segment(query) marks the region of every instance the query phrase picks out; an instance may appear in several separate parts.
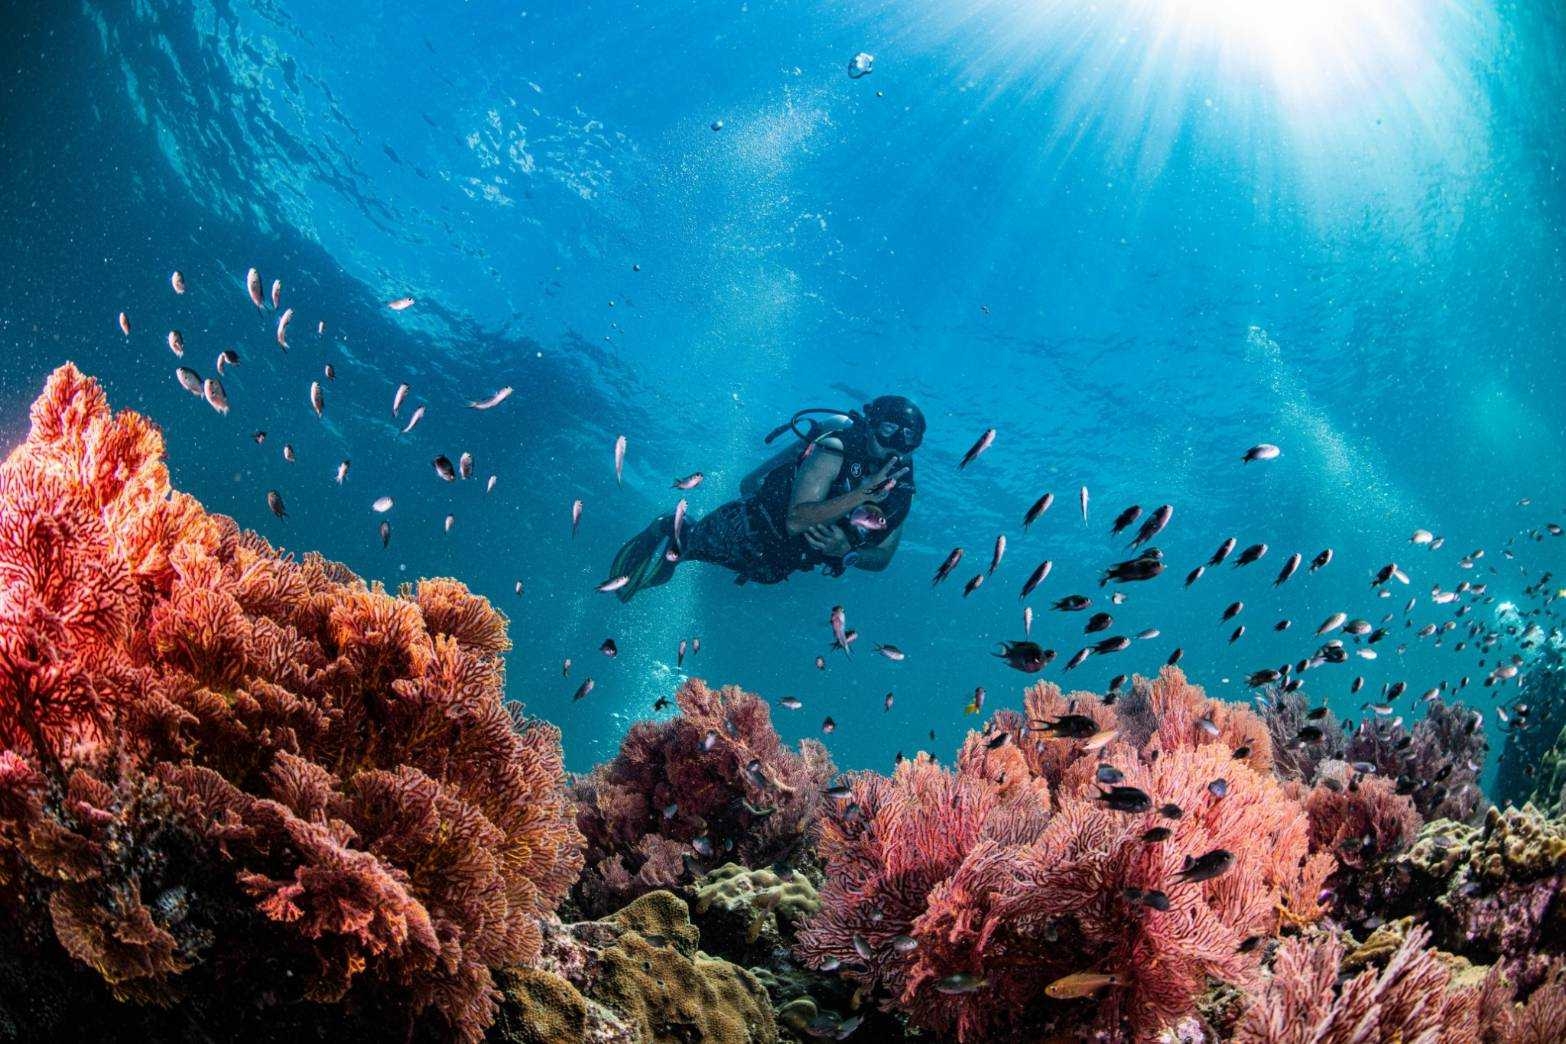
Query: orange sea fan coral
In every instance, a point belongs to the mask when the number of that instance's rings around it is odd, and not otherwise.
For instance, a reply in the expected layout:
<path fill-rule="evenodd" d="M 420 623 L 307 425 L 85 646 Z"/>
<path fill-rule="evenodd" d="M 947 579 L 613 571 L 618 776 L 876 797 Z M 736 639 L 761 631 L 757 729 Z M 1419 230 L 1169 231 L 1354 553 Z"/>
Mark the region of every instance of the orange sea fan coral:
<path fill-rule="evenodd" d="M 46 908 L 66 952 L 97 969 L 121 997 L 159 1002 L 174 996 L 180 981 L 222 969 L 235 1006 L 279 999 L 356 999 L 396 1027 L 431 1014 L 449 1037 L 477 1041 L 493 1015 L 491 968 L 537 956 L 539 917 L 552 912 L 581 869 L 580 839 L 564 787 L 558 732 L 515 715 L 502 702 L 505 620 L 487 603 L 451 580 L 427 581 L 395 597 L 313 554 L 296 561 L 170 489 L 157 429 L 134 414 L 112 415 L 97 385 L 68 365 L 56 372 L 33 411 L 33 433 L 0 467 L 0 877 L 14 912 Z M 286 982 L 258 970 L 289 968 Z M 251 961 L 257 976 L 236 975 Z"/>

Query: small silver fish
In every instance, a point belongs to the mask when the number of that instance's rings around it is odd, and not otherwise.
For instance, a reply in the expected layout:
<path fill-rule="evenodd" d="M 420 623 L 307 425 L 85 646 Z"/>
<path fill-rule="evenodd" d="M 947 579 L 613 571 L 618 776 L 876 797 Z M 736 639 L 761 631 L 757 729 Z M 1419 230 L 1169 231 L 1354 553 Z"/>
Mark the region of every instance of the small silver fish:
<path fill-rule="evenodd" d="M 274 279 L 271 288 L 270 296 L 271 304 L 274 310 L 279 307 L 282 287 L 280 279 Z"/>
<path fill-rule="evenodd" d="M 463 452 L 459 458 L 458 470 L 461 478 L 465 480 L 471 478 L 473 473 L 473 458 L 470 452 Z"/>
<path fill-rule="evenodd" d="M 372 504 L 372 510 L 378 513 L 384 513 L 390 510 L 394 505 L 394 501 L 392 497 L 388 496 L 380 496 Z"/>
<path fill-rule="evenodd" d="M 248 270 L 246 278 L 246 284 L 249 295 L 255 307 L 259 309 L 264 308 L 264 302 L 261 278 L 257 270 L 253 267 Z"/>
<path fill-rule="evenodd" d="M 178 357 L 183 357 L 184 351 L 184 341 L 182 333 L 176 329 L 171 329 L 168 333 L 167 341 L 171 352 Z"/>
<path fill-rule="evenodd" d="M 178 381 L 185 390 L 193 395 L 203 396 L 203 380 L 195 371 L 185 367 L 178 367 L 175 372 Z"/>
<path fill-rule="evenodd" d="M 502 403 L 512 394 L 513 390 L 512 386 L 505 386 L 486 399 L 470 402 L 469 407 L 476 410 L 488 410 Z"/>
<path fill-rule="evenodd" d="M 318 418 L 322 417 L 324 412 L 324 394 L 320 383 L 316 381 L 312 381 L 310 389 L 310 404 L 312 409 Z"/>
<path fill-rule="evenodd" d="M 208 404 L 220 415 L 226 415 L 230 409 L 225 390 L 217 377 L 207 377 L 203 383 L 202 389 L 203 395 Z"/>
<path fill-rule="evenodd" d="M 486 493 L 492 492 L 495 487 L 497 480 L 497 476 L 492 474 L 488 478 L 486 484 Z"/>
<path fill-rule="evenodd" d="M 171 274 L 170 280 L 172 288 L 176 294 L 184 294 L 186 291 L 186 283 L 185 278 L 180 270 L 174 270 Z"/>
<path fill-rule="evenodd" d="M 446 514 L 444 521 L 444 532 L 449 533 L 454 525 L 455 520 L 455 516 L 451 514 Z"/>
<path fill-rule="evenodd" d="M 614 469 L 617 485 L 621 485 L 624 462 L 627 445 L 627 441 L 625 435 L 618 435 L 615 441 L 613 454 L 614 458 Z"/>
<path fill-rule="evenodd" d="M 403 383 L 397 387 L 394 397 L 392 408 L 392 417 L 397 417 L 402 406 L 410 390 L 410 385 Z"/>
<path fill-rule="evenodd" d="M 387 306 L 394 311 L 400 311 L 405 310 L 417 302 L 412 296 L 404 296 L 389 301 Z"/>
<path fill-rule="evenodd" d="M 282 312 L 278 320 L 276 331 L 276 339 L 279 346 L 285 350 L 289 347 L 287 341 L 287 328 L 293 317 L 293 309 L 290 308 Z"/>
<path fill-rule="evenodd" d="M 337 484 L 342 485 L 346 479 L 350 466 L 350 460 L 344 459 L 338 466 L 336 473 L 336 480 Z"/>
<path fill-rule="evenodd" d="M 1340 627 L 1347 619 L 1347 614 L 1340 611 L 1333 614 L 1326 618 L 1316 630 L 1318 636 L 1326 634 Z"/>
<path fill-rule="evenodd" d="M 426 407 L 422 404 L 413 411 L 407 424 L 402 430 L 403 434 L 410 433 L 423 417 Z"/>

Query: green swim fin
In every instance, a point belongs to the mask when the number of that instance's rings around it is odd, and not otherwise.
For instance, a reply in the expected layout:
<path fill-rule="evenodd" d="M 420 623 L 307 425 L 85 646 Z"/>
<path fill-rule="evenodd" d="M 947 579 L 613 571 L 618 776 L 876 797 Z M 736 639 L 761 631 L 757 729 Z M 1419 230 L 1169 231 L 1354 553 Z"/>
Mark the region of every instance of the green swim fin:
<path fill-rule="evenodd" d="M 665 561 L 664 550 L 672 529 L 672 514 L 659 517 L 625 543 L 618 552 L 611 567 L 610 576 L 627 576 L 627 583 L 615 592 L 620 601 L 628 603 L 641 588 L 662 584 L 672 575 L 674 564 Z"/>

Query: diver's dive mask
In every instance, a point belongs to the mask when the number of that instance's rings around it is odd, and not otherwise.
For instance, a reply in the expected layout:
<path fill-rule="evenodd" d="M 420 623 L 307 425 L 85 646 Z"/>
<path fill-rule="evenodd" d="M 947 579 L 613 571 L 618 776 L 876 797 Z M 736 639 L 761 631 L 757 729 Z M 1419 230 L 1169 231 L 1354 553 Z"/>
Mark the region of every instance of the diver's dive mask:
<path fill-rule="evenodd" d="M 865 406 L 864 416 L 878 441 L 901 454 L 911 453 L 921 444 L 925 428 L 925 422 L 921 411 L 909 400 L 900 396 L 881 396 Z"/>

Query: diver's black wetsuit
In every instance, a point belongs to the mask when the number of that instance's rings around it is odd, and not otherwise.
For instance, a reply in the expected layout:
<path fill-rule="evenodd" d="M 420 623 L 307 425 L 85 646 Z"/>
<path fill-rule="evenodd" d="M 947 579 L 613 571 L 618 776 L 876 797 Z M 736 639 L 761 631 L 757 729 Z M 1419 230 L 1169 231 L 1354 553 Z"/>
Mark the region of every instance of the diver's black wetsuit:
<path fill-rule="evenodd" d="M 778 583 L 796 572 L 810 571 L 822 563 L 833 569 L 839 564 L 808 545 L 802 534 L 789 536 L 786 525 L 796 471 L 802 458 L 795 454 L 769 471 L 756 493 L 724 504 L 684 529 L 681 558 L 720 565 L 736 572 L 736 582 Z M 832 432 L 843 444 L 843 461 L 825 499 L 831 499 L 855 489 L 884 462 L 870 456 L 867 434 L 861 423 Z M 877 546 L 906 519 L 915 490 L 912 460 L 903 461 L 908 472 L 878 506 L 886 518 L 886 529 L 864 533 L 863 546 Z M 857 536 L 846 518 L 835 523 L 852 537 Z"/>

